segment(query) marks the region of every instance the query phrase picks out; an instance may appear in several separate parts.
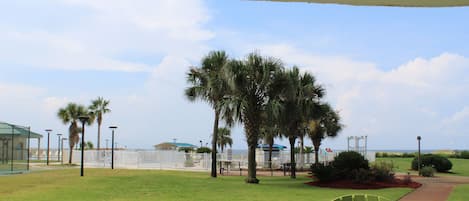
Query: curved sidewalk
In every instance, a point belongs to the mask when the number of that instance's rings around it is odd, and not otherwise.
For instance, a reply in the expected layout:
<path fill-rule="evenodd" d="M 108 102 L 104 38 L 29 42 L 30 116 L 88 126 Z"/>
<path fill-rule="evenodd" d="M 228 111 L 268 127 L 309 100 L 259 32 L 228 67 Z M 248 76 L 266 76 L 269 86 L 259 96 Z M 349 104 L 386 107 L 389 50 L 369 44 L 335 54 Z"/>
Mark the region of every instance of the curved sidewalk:
<path fill-rule="evenodd" d="M 469 184 L 469 177 L 455 176 L 439 176 L 437 177 L 417 177 L 413 178 L 413 180 L 422 184 L 422 186 L 414 191 L 401 198 L 400 201 L 443 201 L 447 200 L 453 189 L 455 185 L 464 184 Z"/>

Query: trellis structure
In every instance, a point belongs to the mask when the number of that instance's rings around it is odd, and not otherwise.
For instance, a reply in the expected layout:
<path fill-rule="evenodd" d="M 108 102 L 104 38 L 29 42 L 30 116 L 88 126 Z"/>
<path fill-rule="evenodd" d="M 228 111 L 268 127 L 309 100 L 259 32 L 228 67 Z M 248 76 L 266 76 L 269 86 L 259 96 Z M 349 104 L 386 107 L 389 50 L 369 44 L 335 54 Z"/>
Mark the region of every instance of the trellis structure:
<path fill-rule="evenodd" d="M 42 138 L 42 135 L 31 131 L 29 127 L 21 126 L 7 123 L 3 122 L 0 122 L 0 174 L 11 173 L 15 172 L 28 171 L 29 167 L 30 139 L 38 139 L 38 145 L 40 142 L 40 138 Z"/>

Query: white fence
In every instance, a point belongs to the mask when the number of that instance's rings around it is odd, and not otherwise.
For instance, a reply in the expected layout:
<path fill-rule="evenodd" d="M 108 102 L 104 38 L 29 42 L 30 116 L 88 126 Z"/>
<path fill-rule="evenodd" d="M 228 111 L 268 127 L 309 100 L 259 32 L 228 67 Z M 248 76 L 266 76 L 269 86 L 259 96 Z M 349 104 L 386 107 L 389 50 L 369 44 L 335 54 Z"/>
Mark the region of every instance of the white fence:
<path fill-rule="evenodd" d="M 211 164 L 211 154 L 186 153 L 175 151 L 153 151 L 125 150 L 116 150 L 114 153 L 114 168 L 144 169 L 175 169 L 198 170 L 210 170 Z M 85 167 L 111 167 L 111 150 L 105 150 L 97 151 L 95 150 L 87 150 L 84 155 Z M 230 166 L 231 169 L 242 168 L 247 168 L 247 153 L 237 154 L 229 156 L 225 153 L 220 153 L 216 157 L 223 167 Z M 281 168 L 283 163 L 290 163 L 290 152 L 283 151 L 278 153 L 272 159 L 272 168 L 276 169 Z M 314 161 L 314 153 L 304 154 L 302 158 L 296 153 L 296 161 L 298 168 L 302 164 L 304 168 L 308 168 Z M 256 156 L 257 168 L 268 168 L 268 152 L 256 151 Z M 323 163 L 332 161 L 339 152 L 319 152 L 319 161 Z M 72 163 L 80 163 L 81 157 L 81 152 L 77 150 L 73 150 Z M 375 161 L 375 152 L 368 152 L 366 158 L 371 162 Z M 68 161 L 69 150 L 64 150 L 63 156 L 64 161 Z"/>

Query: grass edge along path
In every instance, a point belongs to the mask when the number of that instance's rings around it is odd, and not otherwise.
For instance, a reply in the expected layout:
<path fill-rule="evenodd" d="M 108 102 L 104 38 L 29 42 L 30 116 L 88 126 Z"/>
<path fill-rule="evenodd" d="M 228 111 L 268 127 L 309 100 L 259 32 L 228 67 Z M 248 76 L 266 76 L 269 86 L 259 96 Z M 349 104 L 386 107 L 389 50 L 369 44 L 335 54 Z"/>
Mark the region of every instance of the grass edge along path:
<path fill-rule="evenodd" d="M 244 183 L 244 177 L 236 176 L 219 177 L 216 179 L 210 178 L 206 172 L 161 171 L 157 170 L 125 170 L 87 169 L 84 177 L 79 177 L 79 169 L 64 169 L 60 170 L 43 171 L 20 175 L 4 176 L 0 181 L 0 200 L 19 201 L 25 200 L 50 201 L 59 200 L 63 201 L 78 200 L 84 200 L 91 201 L 95 200 L 112 201 L 137 200 L 176 200 L 180 201 L 187 200 L 228 200 L 251 200 L 255 201 L 274 200 L 330 200 L 341 195 L 359 193 L 375 194 L 396 200 L 413 190 L 409 188 L 392 188 L 376 190 L 365 190 L 337 189 L 313 187 L 305 184 L 310 178 L 303 177 L 293 180 L 288 177 L 260 177 L 261 183 L 257 185 Z"/>
<path fill-rule="evenodd" d="M 465 201 L 469 200 L 469 194 L 466 192 L 469 192 L 469 184 L 461 184 L 463 185 L 458 185 L 453 188 L 453 190 L 448 199 L 448 201 Z"/>

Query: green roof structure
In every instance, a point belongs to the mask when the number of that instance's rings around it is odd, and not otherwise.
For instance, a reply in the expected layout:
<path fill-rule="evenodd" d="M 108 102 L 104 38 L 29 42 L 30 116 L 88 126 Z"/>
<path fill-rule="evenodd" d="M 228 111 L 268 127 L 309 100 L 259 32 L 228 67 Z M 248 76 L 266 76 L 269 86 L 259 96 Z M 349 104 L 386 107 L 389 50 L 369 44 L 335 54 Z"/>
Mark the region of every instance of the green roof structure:
<path fill-rule="evenodd" d="M 0 122 L 0 174 L 7 174 L 20 173 L 24 171 L 29 171 L 30 147 L 30 139 L 37 139 L 38 143 L 38 151 L 41 137 L 42 139 L 42 135 L 31 131 L 30 127 L 21 126 L 7 123 L 3 122 Z"/>
<path fill-rule="evenodd" d="M 260 0 L 263 1 L 290 2 L 296 2 L 317 3 L 336 4 L 340 4 L 360 6 L 382 6 L 405 7 L 452 7 L 469 6 L 469 0 Z"/>
<path fill-rule="evenodd" d="M 0 122 L 0 137 L 5 135 L 17 137 L 21 136 L 27 138 L 28 136 L 31 138 L 40 138 L 44 137 L 42 135 L 32 131 L 27 127 L 11 124 L 3 122 Z"/>

